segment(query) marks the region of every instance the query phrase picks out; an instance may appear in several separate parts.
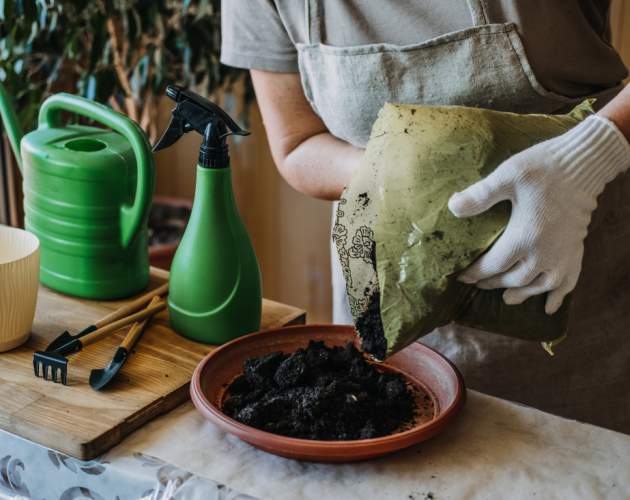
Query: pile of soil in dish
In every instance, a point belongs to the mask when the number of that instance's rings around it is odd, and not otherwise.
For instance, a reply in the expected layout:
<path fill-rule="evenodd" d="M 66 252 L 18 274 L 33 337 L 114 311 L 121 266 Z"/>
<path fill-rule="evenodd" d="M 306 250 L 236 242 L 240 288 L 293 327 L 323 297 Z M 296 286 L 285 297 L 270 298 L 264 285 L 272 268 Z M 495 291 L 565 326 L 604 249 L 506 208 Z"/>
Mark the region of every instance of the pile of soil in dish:
<path fill-rule="evenodd" d="M 274 352 L 259 358 L 251 358 L 245 361 L 242 374 L 231 383 L 228 389 L 228 396 L 223 405 L 223 410 L 227 415 L 244 424 L 269 432 L 291 437 L 319 440 L 351 440 L 373 438 L 388 435 L 403 429 L 413 423 L 417 409 L 413 391 L 400 375 L 381 371 L 371 363 L 350 342 L 344 347 L 326 347 L 322 341 L 311 341 L 306 349 L 299 349 L 291 354 Z"/>

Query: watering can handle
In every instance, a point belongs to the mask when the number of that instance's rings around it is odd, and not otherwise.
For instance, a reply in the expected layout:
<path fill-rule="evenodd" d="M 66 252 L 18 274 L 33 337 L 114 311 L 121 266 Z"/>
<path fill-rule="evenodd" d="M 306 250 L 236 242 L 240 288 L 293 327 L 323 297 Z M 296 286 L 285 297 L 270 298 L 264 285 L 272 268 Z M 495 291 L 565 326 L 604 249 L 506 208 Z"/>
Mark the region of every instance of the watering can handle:
<path fill-rule="evenodd" d="M 77 96 L 65 93 L 58 93 L 45 100 L 40 109 L 38 122 L 39 128 L 52 127 L 57 127 L 61 125 L 61 111 L 68 111 L 91 119 L 108 127 L 126 137 L 130 143 L 136 158 L 137 170 L 137 179 L 134 200 L 132 205 L 122 205 L 121 210 L 121 244 L 126 249 L 131 243 L 146 217 L 149 210 L 154 187 L 154 174 L 155 170 L 154 159 L 146 135 L 136 123 L 124 115 L 96 102 Z"/>

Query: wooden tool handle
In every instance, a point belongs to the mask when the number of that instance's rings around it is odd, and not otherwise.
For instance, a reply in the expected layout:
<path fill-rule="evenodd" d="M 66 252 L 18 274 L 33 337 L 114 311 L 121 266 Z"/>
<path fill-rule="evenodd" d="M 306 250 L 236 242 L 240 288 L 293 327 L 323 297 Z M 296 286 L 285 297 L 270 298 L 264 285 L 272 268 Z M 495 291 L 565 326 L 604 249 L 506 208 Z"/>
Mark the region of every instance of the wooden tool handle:
<path fill-rule="evenodd" d="M 150 306 L 135 313 L 106 325 L 80 339 L 81 343 L 85 346 L 92 344 L 111 333 L 125 326 L 148 317 L 166 308 L 166 301 L 162 300 L 158 303 Z"/>
<path fill-rule="evenodd" d="M 152 316 L 148 316 L 143 321 L 134 323 L 119 346 L 124 348 L 128 351 L 130 351 L 141 336 L 145 329 Z M 156 296 L 155 295 L 149 304 L 149 308 L 150 307 L 160 302 L 160 297 Z"/>
<path fill-rule="evenodd" d="M 100 328 L 129 315 L 132 313 L 137 311 L 146 305 L 155 297 L 160 297 L 166 294 L 168 291 L 169 284 L 167 282 L 139 297 L 113 312 L 98 320 L 95 324 L 96 328 Z"/>

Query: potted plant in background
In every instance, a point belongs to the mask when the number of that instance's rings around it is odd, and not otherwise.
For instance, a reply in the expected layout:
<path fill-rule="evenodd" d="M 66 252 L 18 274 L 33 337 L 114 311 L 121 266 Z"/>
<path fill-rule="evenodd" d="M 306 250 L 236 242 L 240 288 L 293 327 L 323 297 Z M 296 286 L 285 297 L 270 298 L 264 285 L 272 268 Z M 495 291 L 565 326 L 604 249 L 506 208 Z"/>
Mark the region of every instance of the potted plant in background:
<path fill-rule="evenodd" d="M 43 99 L 52 93 L 63 91 L 73 92 L 109 105 L 133 119 L 145 130 L 152 144 L 157 139 L 158 127 L 157 117 L 159 101 L 167 84 L 174 83 L 221 100 L 227 108 L 239 106 L 244 113 L 253 95 L 246 72 L 220 64 L 220 0 L 11 0 L 0 3 L 0 79 L 17 101 L 20 120 L 25 130 L 34 129 L 37 112 Z M 190 212 L 190 201 L 156 197 L 150 219 L 151 249 L 152 263 L 164 266 L 169 265 Z M 0 174 L 0 198 L 4 198 L 1 188 L 17 190 L 19 185 L 14 176 L 17 169 L 7 166 L 6 140 Z M 19 225 L 18 205 L 14 202 L 12 222 Z M 15 200 L 19 197 L 14 194 L 7 198 Z"/>

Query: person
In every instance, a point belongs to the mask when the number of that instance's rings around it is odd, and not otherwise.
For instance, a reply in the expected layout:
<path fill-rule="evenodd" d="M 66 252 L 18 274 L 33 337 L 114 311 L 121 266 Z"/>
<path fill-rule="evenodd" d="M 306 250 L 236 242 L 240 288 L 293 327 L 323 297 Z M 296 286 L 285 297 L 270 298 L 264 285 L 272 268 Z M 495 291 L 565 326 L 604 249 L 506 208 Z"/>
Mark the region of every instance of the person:
<path fill-rule="evenodd" d="M 273 157 L 282 176 L 298 191 L 319 198 L 336 201 L 358 167 L 376 114 L 385 102 L 472 106 L 522 113 L 563 113 L 589 96 L 596 98 L 597 112 L 563 135 L 537 145 L 510 158 L 485 179 L 452 196 L 448 206 L 456 217 L 472 217 L 502 200 L 511 200 L 512 213 L 506 230 L 492 248 L 461 274 L 460 279 L 486 289 L 503 288 L 505 303 L 516 304 L 533 295 L 547 293 L 546 310 L 549 315 L 559 308 L 568 293 L 574 291 L 568 336 L 551 358 L 539 345 L 453 325 L 436 330 L 421 340 L 446 355 L 461 369 L 468 387 L 567 417 L 630 433 L 630 345 L 628 341 L 630 300 L 630 177 L 624 174 L 630 163 L 630 88 L 622 88 L 627 69 L 610 43 L 609 0 L 454 0 L 402 1 L 388 0 L 229 0 L 222 2 L 222 62 L 250 70 Z M 334 322 L 351 323 L 343 280 L 334 251 Z"/>

